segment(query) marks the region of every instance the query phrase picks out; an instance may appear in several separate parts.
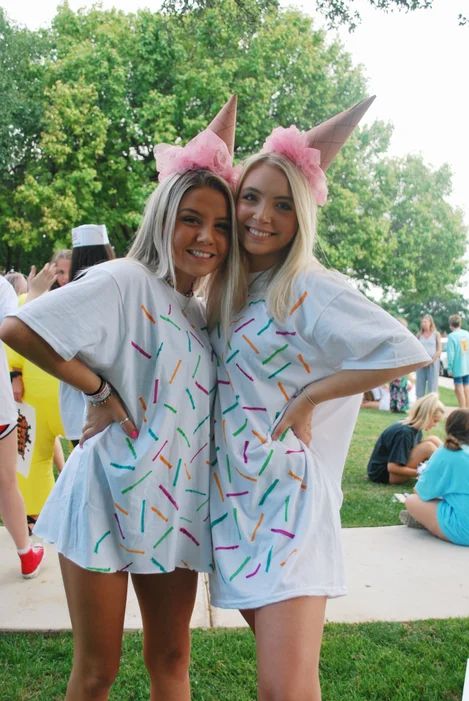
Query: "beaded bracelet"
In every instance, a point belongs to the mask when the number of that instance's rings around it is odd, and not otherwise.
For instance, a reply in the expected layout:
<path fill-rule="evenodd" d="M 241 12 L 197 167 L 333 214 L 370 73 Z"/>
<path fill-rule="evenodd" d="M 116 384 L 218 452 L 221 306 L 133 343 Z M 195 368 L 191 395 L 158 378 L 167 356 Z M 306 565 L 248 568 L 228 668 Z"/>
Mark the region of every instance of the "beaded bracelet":
<path fill-rule="evenodd" d="M 315 408 L 318 406 L 317 403 L 314 402 L 306 391 L 306 388 L 303 388 L 302 392 L 301 392 L 306 398 L 311 405 Z"/>
<path fill-rule="evenodd" d="M 106 403 L 109 399 L 112 393 L 112 389 L 110 384 L 106 381 L 102 380 L 100 387 L 96 393 L 86 395 L 88 401 L 91 406 L 100 406 Z"/>

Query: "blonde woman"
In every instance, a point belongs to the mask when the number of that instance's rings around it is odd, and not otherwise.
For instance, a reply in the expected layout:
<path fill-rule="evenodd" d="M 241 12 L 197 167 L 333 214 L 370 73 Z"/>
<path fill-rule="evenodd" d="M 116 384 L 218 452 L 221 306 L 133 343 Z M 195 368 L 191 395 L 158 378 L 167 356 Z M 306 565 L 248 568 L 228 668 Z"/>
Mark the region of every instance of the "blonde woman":
<path fill-rule="evenodd" d="M 440 366 L 440 359 L 442 348 L 441 337 L 435 326 L 432 316 L 427 314 L 422 317 L 419 332 L 417 336 L 432 360 L 427 366 L 420 368 L 416 371 L 416 395 L 418 399 L 426 394 L 438 391 L 438 382 Z"/>
<path fill-rule="evenodd" d="M 93 266 L 79 279 L 52 294 L 44 295 L 4 322 L 3 337 L 31 359 L 86 394 L 90 407 L 82 438 L 82 447 L 74 449 L 38 521 L 35 533 L 57 546 L 74 634 L 74 661 L 65 699 L 72 701 L 106 700 L 119 667 L 129 573 L 140 605 L 144 634 L 144 657 L 151 681 L 151 698 L 169 701 L 189 701 L 190 620 L 197 587 L 197 572 L 210 570 L 211 548 L 208 507 L 210 447 L 210 409 L 216 388 L 215 361 L 207 335 L 204 308 L 193 292 L 199 280 L 209 275 L 207 292 L 209 313 L 223 320 L 223 305 L 233 305 L 232 288 L 224 282 L 235 279 L 239 263 L 235 235 L 234 204 L 230 188 L 221 176 L 231 172 L 230 146 L 214 133 L 203 133 L 183 147 L 170 151 L 170 171 L 163 176 L 158 158 L 161 184 L 150 197 L 136 239 L 127 257 Z"/>
<path fill-rule="evenodd" d="M 408 417 L 402 421 L 394 423 L 387 427 L 378 438 L 368 463 L 367 469 L 368 477 L 371 481 L 388 484 L 400 484 L 416 478 L 418 474 L 417 468 L 422 463 L 428 460 L 442 443 L 438 437 L 432 435 L 423 437 L 423 432 L 431 430 L 440 422 L 444 415 L 445 407 L 440 401 L 436 393 L 431 393 L 416 401 L 410 410 Z"/>
<path fill-rule="evenodd" d="M 337 134 L 350 133 L 370 101 L 305 134 L 292 128 L 275 130 L 260 153 L 247 160 L 242 169 L 237 190 L 238 231 L 246 265 L 240 272 L 246 278 L 245 303 L 234 311 L 227 337 L 217 327 L 210 335 L 219 359 L 218 376 L 219 393 L 215 409 L 216 458 L 211 491 L 211 526 L 215 566 L 211 581 L 212 600 L 215 606 L 240 609 L 256 636 L 260 701 L 317 701 L 321 698 L 318 663 L 327 597 L 343 596 L 345 588 L 340 536 L 341 476 L 363 391 L 378 386 L 429 361 L 420 343 L 404 327 L 354 289 L 344 277 L 320 267 L 313 255 L 317 203 L 325 202 L 326 188 L 324 170 L 341 145 L 327 149 L 326 138 L 317 139 L 318 130 L 337 144 Z"/>

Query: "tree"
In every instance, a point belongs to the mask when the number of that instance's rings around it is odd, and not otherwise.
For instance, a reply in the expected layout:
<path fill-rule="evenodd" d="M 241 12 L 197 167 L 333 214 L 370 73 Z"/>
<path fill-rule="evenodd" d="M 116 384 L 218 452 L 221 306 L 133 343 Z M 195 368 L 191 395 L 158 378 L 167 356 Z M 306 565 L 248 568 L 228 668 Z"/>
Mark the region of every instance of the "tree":
<path fill-rule="evenodd" d="M 361 21 L 361 16 L 359 11 L 356 7 L 356 0 L 316 0 L 316 8 L 326 19 L 330 27 L 335 27 L 341 24 L 347 25 L 350 31 L 353 31 Z M 369 6 L 389 12 L 396 11 L 403 11 L 407 12 L 412 11 L 431 8 L 433 5 L 433 0 L 368 0 Z M 458 19 L 459 25 L 463 25 L 468 22 L 468 18 L 459 12 Z"/>

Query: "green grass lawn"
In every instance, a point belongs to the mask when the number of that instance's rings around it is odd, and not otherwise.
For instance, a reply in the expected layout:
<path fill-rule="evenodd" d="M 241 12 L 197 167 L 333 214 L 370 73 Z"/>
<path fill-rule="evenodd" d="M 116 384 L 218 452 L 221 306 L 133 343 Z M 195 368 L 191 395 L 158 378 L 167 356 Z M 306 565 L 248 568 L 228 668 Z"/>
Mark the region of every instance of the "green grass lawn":
<path fill-rule="evenodd" d="M 423 621 L 414 623 L 332 624 L 326 626 L 321 663 L 323 697 L 325 701 L 461 701 L 466 661 L 469 651 L 469 621 L 453 619 L 444 621 Z M 0 698 L 4 701 L 57 701 L 63 698 L 69 672 L 72 646 L 70 634 L 38 635 L 0 635 Z M 256 697 L 254 637 L 246 630 L 196 630 L 193 635 L 192 674 L 193 701 L 254 701 Z M 110 698 L 114 701 L 145 701 L 149 698 L 148 681 L 141 657 L 142 641 L 140 632 L 125 635 L 122 666 Z"/>
<path fill-rule="evenodd" d="M 421 621 L 408 623 L 326 624 L 321 663 L 321 680 L 324 701 L 461 701 L 466 663 L 469 654 L 469 619 L 454 619 L 438 621 Z M 71 665 L 72 645 L 70 634 L 0 634 L 0 701 L 57 701 L 63 698 Z M 191 675 L 194 701 L 254 701 L 256 697 L 255 649 L 252 635 L 246 630 L 221 630 L 194 630 Z M 361 410 L 344 473 L 344 502 L 342 512 L 343 525 L 349 527 L 390 525 L 397 524 L 400 505 L 392 501 L 393 492 L 410 490 L 412 485 L 399 488 L 371 483 L 366 480 L 366 465 L 377 435 L 390 423 L 400 419 L 396 415 L 376 410 Z M 111 694 L 111 701 L 146 701 L 149 696 L 148 680 L 141 657 L 142 642 L 141 633 L 129 633 L 124 636 L 123 660 L 119 675 Z M 456 406 L 453 390 L 441 389 L 440 395 L 446 406 Z M 443 438 L 443 423 L 435 431 Z"/>

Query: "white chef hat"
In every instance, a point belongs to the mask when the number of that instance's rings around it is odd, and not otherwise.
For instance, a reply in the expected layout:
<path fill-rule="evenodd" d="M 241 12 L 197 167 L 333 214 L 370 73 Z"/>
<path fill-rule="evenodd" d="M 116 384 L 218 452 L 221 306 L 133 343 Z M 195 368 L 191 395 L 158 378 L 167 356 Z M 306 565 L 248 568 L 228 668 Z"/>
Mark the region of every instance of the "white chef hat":
<path fill-rule="evenodd" d="M 86 224 L 72 229 L 72 246 L 73 248 L 85 246 L 102 245 L 109 244 L 109 240 L 106 225 Z"/>

